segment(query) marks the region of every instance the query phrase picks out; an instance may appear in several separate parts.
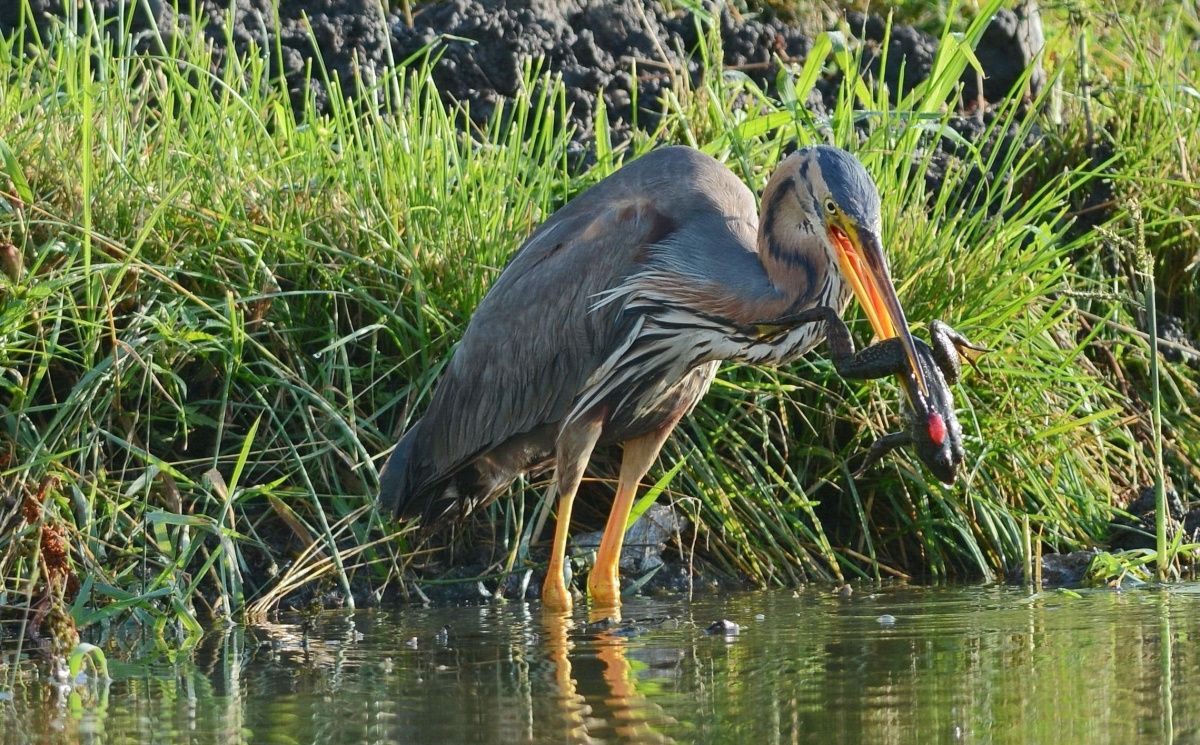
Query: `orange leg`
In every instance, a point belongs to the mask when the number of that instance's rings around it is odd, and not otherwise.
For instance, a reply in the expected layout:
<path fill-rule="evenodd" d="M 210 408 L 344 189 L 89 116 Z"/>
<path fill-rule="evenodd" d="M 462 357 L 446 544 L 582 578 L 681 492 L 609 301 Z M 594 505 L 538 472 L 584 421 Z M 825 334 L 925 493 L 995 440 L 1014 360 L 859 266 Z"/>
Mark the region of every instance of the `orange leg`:
<path fill-rule="evenodd" d="M 625 443 L 616 497 L 606 524 L 595 562 L 588 579 L 588 592 L 594 606 L 605 608 L 619 608 L 620 602 L 619 565 L 626 525 L 640 481 L 646 474 L 676 424 L 676 420 L 659 430 Z"/>
<path fill-rule="evenodd" d="M 572 606 L 572 599 L 565 582 L 563 570 L 573 502 L 590 456 L 601 431 L 601 420 L 570 425 L 560 436 L 556 450 L 556 479 L 559 496 L 557 519 L 550 560 L 542 591 L 543 608 L 553 611 L 569 611 Z"/>

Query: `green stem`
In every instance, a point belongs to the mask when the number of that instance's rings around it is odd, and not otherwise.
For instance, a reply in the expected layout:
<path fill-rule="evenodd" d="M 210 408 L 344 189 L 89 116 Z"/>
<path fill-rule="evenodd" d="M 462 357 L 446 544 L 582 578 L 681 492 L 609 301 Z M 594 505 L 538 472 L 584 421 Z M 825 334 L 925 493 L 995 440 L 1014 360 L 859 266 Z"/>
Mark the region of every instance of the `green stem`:
<path fill-rule="evenodd" d="M 1156 556 L 1157 574 L 1160 581 L 1166 581 L 1170 562 L 1166 534 L 1167 509 L 1162 444 L 1162 422 L 1156 300 L 1155 295 L 1155 266 L 1154 259 L 1146 248 L 1144 219 L 1138 199 L 1131 199 L 1126 203 L 1134 230 L 1133 240 L 1120 239 L 1132 254 L 1135 276 L 1142 281 L 1143 302 L 1147 318 L 1146 324 L 1149 342 L 1151 388 L 1152 434 L 1155 500 Z"/>
<path fill-rule="evenodd" d="M 1152 422 L 1156 510 L 1156 536 L 1157 568 L 1160 581 L 1166 581 L 1169 565 L 1166 532 L 1167 510 L 1162 449 L 1162 423 L 1159 364 L 1158 359 L 1158 342 L 1154 268 L 1145 249 L 1140 212 L 1134 216 L 1137 220 L 1137 238 L 1144 280 L 1144 300 L 1148 315 L 1147 326 L 1150 350 L 1150 370 L 1152 390 Z"/>

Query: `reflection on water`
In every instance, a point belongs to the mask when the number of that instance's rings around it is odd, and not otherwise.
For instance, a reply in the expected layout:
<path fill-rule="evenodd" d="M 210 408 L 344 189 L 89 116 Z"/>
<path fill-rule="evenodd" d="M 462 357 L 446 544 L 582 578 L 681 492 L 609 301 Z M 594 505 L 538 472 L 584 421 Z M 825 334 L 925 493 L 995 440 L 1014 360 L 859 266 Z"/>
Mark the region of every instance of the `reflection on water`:
<path fill-rule="evenodd" d="M 114 663 L 108 694 L 73 708 L 56 704 L 45 686 L 25 680 L 14 689 L 0 688 L 0 731 L 4 742 L 177 742 L 581 743 L 594 742 L 833 743 L 1200 743 L 1200 587 L 1166 589 L 1031 595 L 1015 588 L 861 590 L 849 599 L 815 591 L 758 593 L 693 601 L 635 600 L 624 605 L 625 622 L 590 624 L 585 614 L 545 616 L 536 605 L 517 604 L 326 614 L 311 620 L 213 632 L 185 662 Z M 710 636 L 704 629 L 721 617 L 741 625 L 737 636 Z"/>

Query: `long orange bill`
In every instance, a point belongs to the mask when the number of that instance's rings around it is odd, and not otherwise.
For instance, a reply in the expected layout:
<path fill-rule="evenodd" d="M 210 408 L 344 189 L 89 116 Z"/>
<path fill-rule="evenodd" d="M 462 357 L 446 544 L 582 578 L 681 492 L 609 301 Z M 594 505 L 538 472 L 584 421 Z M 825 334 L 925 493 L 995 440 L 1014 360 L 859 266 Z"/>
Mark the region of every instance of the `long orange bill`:
<path fill-rule="evenodd" d="M 835 244 L 843 273 L 849 280 L 856 297 L 864 309 L 876 335 L 879 340 L 899 337 L 905 349 L 913 375 L 922 394 L 927 397 L 928 391 L 920 366 L 917 362 L 915 348 L 903 309 L 895 292 L 879 237 L 872 230 L 857 229 L 851 225 L 849 232 L 838 226 L 830 226 L 829 230 Z"/>

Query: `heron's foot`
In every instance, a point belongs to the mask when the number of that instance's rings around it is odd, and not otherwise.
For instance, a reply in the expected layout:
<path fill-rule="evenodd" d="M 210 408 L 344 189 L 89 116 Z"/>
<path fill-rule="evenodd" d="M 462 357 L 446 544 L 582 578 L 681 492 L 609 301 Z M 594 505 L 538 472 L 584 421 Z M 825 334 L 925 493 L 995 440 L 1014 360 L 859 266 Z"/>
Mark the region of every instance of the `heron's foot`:
<path fill-rule="evenodd" d="M 593 568 L 588 578 L 588 593 L 590 605 L 596 608 L 620 608 L 620 587 L 619 576 L 615 566 L 610 570 L 606 570 L 598 566 Z"/>
<path fill-rule="evenodd" d="M 572 608 L 573 600 L 564 580 L 561 566 L 556 567 L 552 564 L 543 584 L 541 600 L 544 608 L 549 611 L 556 612 L 569 612 Z"/>

